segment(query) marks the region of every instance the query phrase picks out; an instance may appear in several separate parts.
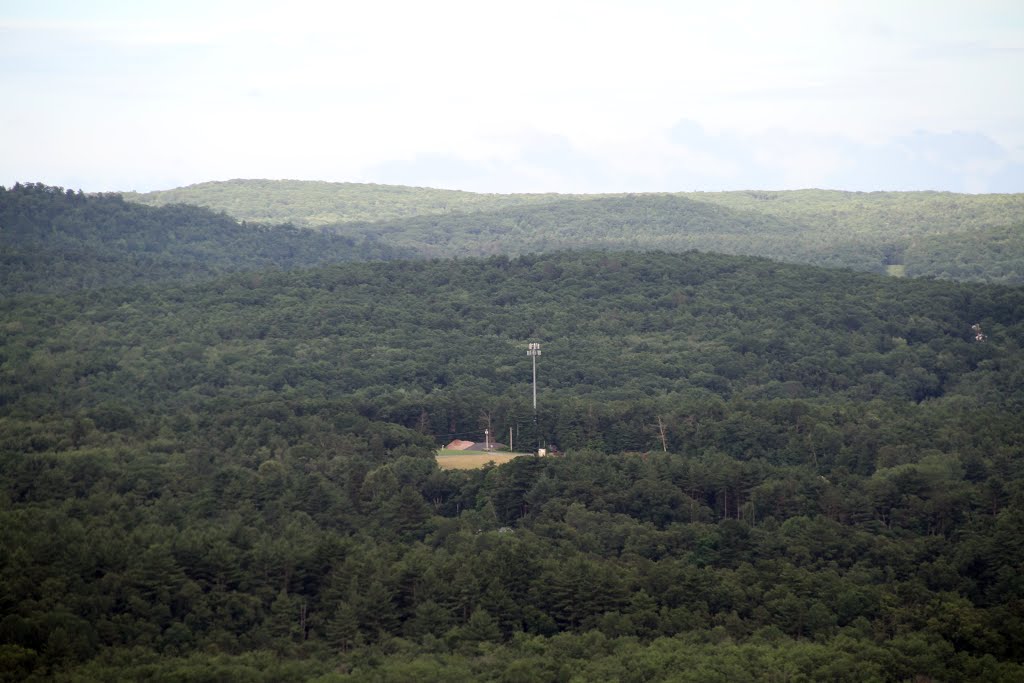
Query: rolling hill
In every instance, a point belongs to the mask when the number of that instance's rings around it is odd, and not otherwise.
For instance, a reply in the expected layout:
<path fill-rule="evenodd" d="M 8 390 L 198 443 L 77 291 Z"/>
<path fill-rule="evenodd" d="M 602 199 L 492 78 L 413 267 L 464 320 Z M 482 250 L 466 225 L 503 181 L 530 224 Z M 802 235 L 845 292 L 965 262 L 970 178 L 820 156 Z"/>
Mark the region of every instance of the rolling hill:
<path fill-rule="evenodd" d="M 145 284 L 168 280 L 196 280 L 238 270 L 286 269 L 340 261 L 391 258 L 401 255 L 396 248 L 380 244 L 371 238 L 353 238 L 280 226 L 244 225 L 223 214 L 190 205 L 150 207 L 124 201 L 119 195 L 90 196 L 40 184 L 18 184 L 10 189 L 0 188 L 0 287 L 6 294 Z"/>
<path fill-rule="evenodd" d="M 524 238 L 584 242 L 617 249 L 433 259 L 368 260 L 362 249 L 455 250 L 505 239 L 504 209 L 460 215 L 450 224 L 425 215 L 402 220 L 418 228 L 389 236 L 379 223 L 346 223 L 349 235 L 253 226 L 192 206 L 149 207 L 37 185 L 0 192 L 4 254 L 36 255 L 5 263 L 0 316 L 0 680 L 434 681 L 439 680 L 1021 680 L 1024 675 L 1024 460 L 1024 287 L 884 276 L 724 254 L 631 251 L 621 231 L 715 238 L 755 233 L 790 245 L 801 228 L 789 218 L 675 196 L 610 197 L 516 207 Z M 435 448 L 454 437 L 477 438 L 485 429 L 559 447 L 560 457 L 519 457 L 494 468 L 442 470 Z M 537 428 L 533 420 L 527 340 L 540 342 Z M 963 244 L 919 239 L 916 248 L 940 255 Z M 991 260 L 1016 232 L 994 227 Z"/>
<path fill-rule="evenodd" d="M 224 211 L 240 219 L 285 221 L 342 234 L 378 236 L 384 243 L 413 249 L 418 255 L 434 257 L 519 253 L 582 248 L 622 250 L 697 250 L 763 256 L 785 261 L 884 272 L 888 265 L 901 265 L 905 274 L 1014 284 L 1024 281 L 1024 251 L 1017 236 L 1024 225 L 1024 195 L 967 195 L 935 192 L 857 193 L 819 190 L 617 195 L 494 195 L 419 188 L 359 184 L 237 180 L 223 183 L 208 183 L 162 192 L 125 195 L 132 201 L 157 205 L 185 201 Z"/>
<path fill-rule="evenodd" d="M 227 213 L 240 220 L 267 223 L 290 223 L 303 227 L 318 227 L 352 221 L 383 221 L 425 215 L 444 215 L 452 213 L 519 207 L 556 200 L 563 197 L 556 194 L 487 194 L 427 188 L 373 184 L 285 180 L 237 180 L 206 182 L 175 189 L 143 193 L 127 192 L 123 195 L 127 200 L 152 206 L 184 203 L 202 206 Z"/>

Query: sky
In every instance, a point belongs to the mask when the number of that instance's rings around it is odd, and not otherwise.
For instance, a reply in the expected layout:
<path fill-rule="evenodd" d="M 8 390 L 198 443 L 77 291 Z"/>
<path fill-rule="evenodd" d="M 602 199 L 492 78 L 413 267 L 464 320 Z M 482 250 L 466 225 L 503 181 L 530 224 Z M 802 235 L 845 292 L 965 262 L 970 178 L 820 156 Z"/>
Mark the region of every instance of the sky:
<path fill-rule="evenodd" d="M 37 181 L 85 191 L 147 191 L 233 178 L 269 178 L 398 184 L 487 192 L 651 192 L 754 189 L 933 190 L 964 192 L 1024 192 L 1024 1 L 862 0 L 857 2 L 588 0 L 306 2 L 0 0 L 0 185 Z"/>

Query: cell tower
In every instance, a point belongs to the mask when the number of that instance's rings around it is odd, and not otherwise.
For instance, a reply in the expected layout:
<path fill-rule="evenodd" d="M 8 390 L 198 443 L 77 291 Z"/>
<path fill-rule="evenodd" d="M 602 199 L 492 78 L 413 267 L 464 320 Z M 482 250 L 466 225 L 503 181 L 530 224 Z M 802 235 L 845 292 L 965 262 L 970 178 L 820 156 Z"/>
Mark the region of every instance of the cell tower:
<path fill-rule="evenodd" d="M 528 343 L 528 355 L 533 359 L 533 416 L 534 428 L 536 439 L 536 449 L 535 454 L 540 456 L 540 438 L 538 424 L 537 399 L 537 376 L 536 371 L 537 365 L 537 357 L 541 355 L 540 343 Z"/>

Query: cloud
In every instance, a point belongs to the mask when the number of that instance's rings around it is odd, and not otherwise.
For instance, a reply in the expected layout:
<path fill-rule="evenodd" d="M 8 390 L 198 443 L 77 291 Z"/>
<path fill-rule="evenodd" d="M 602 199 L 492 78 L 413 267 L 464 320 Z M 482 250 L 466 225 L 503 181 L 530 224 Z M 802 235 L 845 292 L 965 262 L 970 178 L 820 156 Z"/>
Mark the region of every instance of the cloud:
<path fill-rule="evenodd" d="M 302 0 L 287 6 L 265 0 L 85 3 L 57 0 L 45 3 L 8 3 L 0 11 L 0 83 L 8 104 L 0 113 L 0 183 L 40 179 L 59 184 L 81 182 L 89 190 L 149 189 L 229 177 L 281 177 L 454 186 L 483 191 L 619 192 L 824 186 L 875 189 L 1021 190 L 1024 90 L 1016 84 L 1024 66 L 1024 11 L 1013 0 L 991 0 L 986 11 L 954 3 L 800 3 L 782 6 L 738 0 L 710 4 L 571 0 L 554 4 L 531 0 L 511 6 L 455 0 L 424 4 L 401 0 L 357 4 Z"/>
<path fill-rule="evenodd" d="M 834 186 L 855 189 L 927 190 L 944 190 L 960 192 L 1024 192 L 1024 176 L 1008 150 L 981 133 L 958 131 L 943 133 L 917 131 L 910 135 L 897 137 L 879 145 L 859 145 L 843 140 L 840 147 L 845 162 L 829 179 Z"/>
<path fill-rule="evenodd" d="M 1024 165 L 1007 149 L 979 132 L 954 131 L 945 133 L 919 131 L 877 143 L 865 143 L 844 136 L 802 135 L 778 129 L 752 134 L 727 131 L 711 132 L 694 121 L 683 119 L 662 134 L 596 149 L 583 149 L 566 136 L 532 131 L 504 139 L 512 151 L 504 155 L 473 159 L 447 154 L 420 155 L 410 160 L 389 162 L 368 169 L 367 176 L 374 181 L 495 192 L 601 192 L 827 188 L 860 191 L 899 190 L 935 190 L 965 192 L 1024 192 Z"/>
<path fill-rule="evenodd" d="M 451 154 L 437 153 L 418 155 L 412 159 L 392 161 L 370 167 L 364 175 L 376 182 L 448 188 L 484 192 L 595 192 L 593 188 L 609 186 L 610 180 L 606 175 L 606 169 L 596 158 L 577 147 L 566 136 L 530 130 L 513 135 L 503 136 L 495 141 L 504 152 L 493 154 L 483 159 L 470 159 Z"/>

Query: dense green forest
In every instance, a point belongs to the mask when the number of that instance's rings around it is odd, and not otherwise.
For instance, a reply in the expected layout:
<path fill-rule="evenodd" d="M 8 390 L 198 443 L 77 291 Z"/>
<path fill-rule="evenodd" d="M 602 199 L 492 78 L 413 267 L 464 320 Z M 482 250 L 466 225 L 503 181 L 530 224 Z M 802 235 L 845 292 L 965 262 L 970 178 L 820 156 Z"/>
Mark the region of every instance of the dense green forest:
<path fill-rule="evenodd" d="M 109 245 L 117 266 L 88 280 L 96 261 L 69 259 L 81 277 L 46 277 L 41 260 L 22 267 L 0 304 L 0 680 L 441 681 L 1021 680 L 1024 675 L 1024 289 L 889 277 L 700 252 L 568 252 L 475 258 L 350 262 L 297 270 L 309 256 L 339 261 L 307 231 L 251 227 L 187 207 L 157 209 L 35 186 L 18 186 L 4 194 L 3 239 L 26 250 L 70 242 Z M 471 471 L 439 470 L 434 450 L 453 436 L 477 436 L 487 428 L 564 452 Z M 189 267 L 170 237 L 153 251 L 158 262 L 182 264 L 180 282 L 169 265 L 155 285 L 126 264 L 156 235 L 213 234 L 212 219 L 228 234 L 250 229 L 250 250 L 235 262 L 212 240 Z M 666 207 L 708 224 L 733 210 L 664 195 Z M 540 341 L 538 433 L 533 432 L 527 341 Z M 292 262 L 266 250 L 293 236 Z M 633 210 L 622 196 L 608 200 L 607 214 Z M 760 225 L 786 231 L 781 217 L 762 217 Z"/>
<path fill-rule="evenodd" d="M 133 201 L 157 205 L 183 201 L 213 208 L 245 220 L 288 222 L 350 236 L 379 237 L 382 242 L 422 256 L 451 257 L 530 253 L 574 249 L 704 251 L 761 256 L 785 261 L 880 272 L 898 264 L 906 275 L 1013 284 L 1024 282 L 1024 195 L 971 195 L 931 192 L 884 192 L 862 193 L 817 190 L 615 195 L 497 195 L 394 186 L 291 181 L 237 180 L 127 196 Z"/>
<path fill-rule="evenodd" d="M 0 330 L 0 683 L 1024 683 L 1024 0 L 0 0 Z"/>
<path fill-rule="evenodd" d="M 370 238 L 356 239 L 284 226 L 244 225 L 225 215 L 183 204 L 154 208 L 124 201 L 120 195 L 86 196 L 80 192 L 37 184 L 18 184 L 8 190 L 0 185 L 0 289 L 6 294 L 150 283 L 161 280 L 195 280 L 233 271 L 299 267 L 332 262 L 397 257 L 401 253 Z"/>
<path fill-rule="evenodd" d="M 428 188 L 374 184 L 284 180 L 238 180 L 207 182 L 180 188 L 142 193 L 124 192 L 126 200 L 153 206 L 183 203 L 207 207 L 224 212 L 241 220 L 263 223 L 280 223 L 289 222 L 302 227 L 317 227 L 355 221 L 382 221 L 425 215 L 434 215 L 518 207 L 553 201 L 567 196 L 555 194 L 488 194 Z"/>

